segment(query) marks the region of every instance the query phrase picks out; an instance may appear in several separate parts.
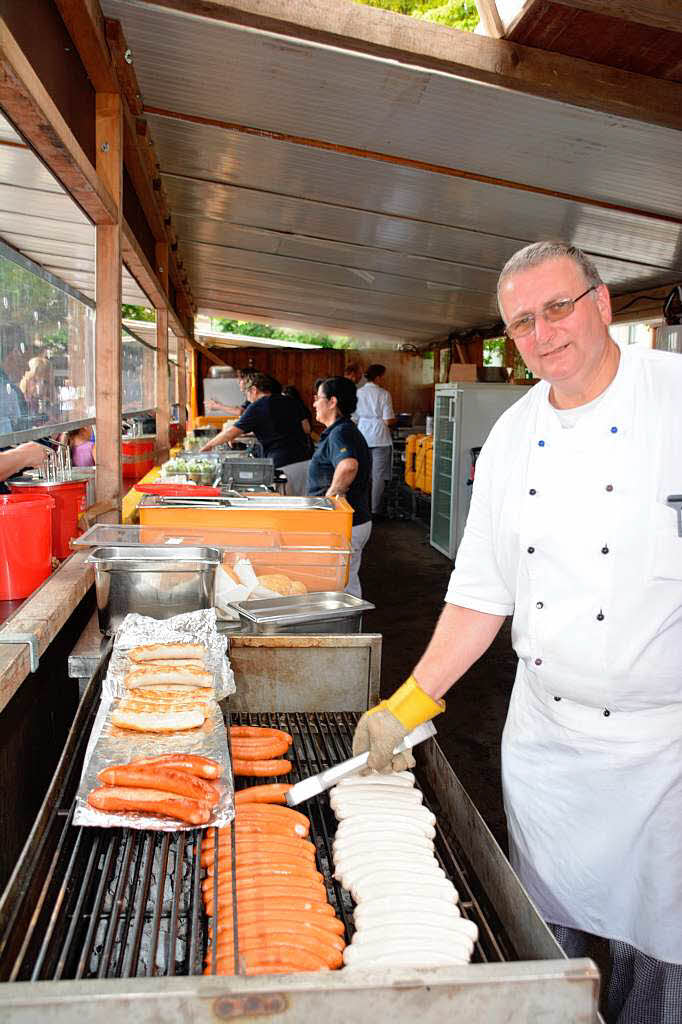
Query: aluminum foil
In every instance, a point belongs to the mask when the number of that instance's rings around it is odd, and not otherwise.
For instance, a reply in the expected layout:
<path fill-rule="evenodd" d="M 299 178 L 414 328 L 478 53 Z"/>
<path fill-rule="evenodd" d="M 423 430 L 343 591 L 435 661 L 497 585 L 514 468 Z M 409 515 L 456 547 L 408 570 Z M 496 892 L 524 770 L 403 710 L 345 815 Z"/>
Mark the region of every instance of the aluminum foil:
<path fill-rule="evenodd" d="M 103 697 L 94 723 L 87 750 L 77 797 L 73 823 L 77 825 L 104 827 L 117 827 L 161 831 L 189 831 L 198 827 L 172 819 L 132 812 L 105 813 L 92 808 L 86 801 L 91 790 L 101 786 L 96 774 L 105 767 L 131 762 L 134 758 L 156 756 L 168 753 L 189 753 L 210 757 L 223 765 L 223 775 L 217 784 L 221 792 L 220 799 L 206 828 L 227 825 L 234 817 L 234 784 L 228 755 L 225 723 L 219 706 L 215 702 L 202 728 L 166 734 L 136 732 L 118 728 L 111 723 L 111 712 L 119 703 Z"/>
<path fill-rule="evenodd" d="M 102 699 L 111 699 L 123 697 L 125 693 L 123 681 L 125 674 L 131 666 L 128 657 L 129 651 L 136 646 L 152 643 L 183 642 L 202 643 L 207 649 L 206 668 L 214 674 L 215 694 L 217 701 L 235 692 L 234 676 L 226 654 L 227 638 L 218 633 L 216 626 L 216 613 L 214 607 L 182 614 L 165 620 L 161 620 L 135 613 L 127 614 L 116 634 L 106 678 L 103 683 Z"/>

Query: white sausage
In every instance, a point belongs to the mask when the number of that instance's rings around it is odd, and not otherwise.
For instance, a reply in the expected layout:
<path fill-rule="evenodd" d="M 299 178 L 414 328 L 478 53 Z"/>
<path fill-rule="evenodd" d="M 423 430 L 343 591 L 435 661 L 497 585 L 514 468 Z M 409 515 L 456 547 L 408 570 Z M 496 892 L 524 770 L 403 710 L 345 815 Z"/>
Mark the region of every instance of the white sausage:
<path fill-rule="evenodd" d="M 447 948 L 436 943 L 418 947 L 406 940 L 392 942 L 387 938 L 380 942 L 361 947 L 350 945 L 345 948 L 343 956 L 345 964 L 376 963 L 386 963 L 423 964 L 429 962 L 436 964 L 469 963 L 469 957 L 464 949 L 457 947 Z"/>
<path fill-rule="evenodd" d="M 404 874 L 396 873 L 378 873 L 377 875 L 368 877 L 355 884 L 352 894 L 357 903 L 372 895 L 388 895 L 399 894 L 405 891 L 406 885 Z M 457 902 L 458 894 L 452 883 L 444 879 L 423 879 L 418 882 L 411 882 L 409 886 L 410 892 L 417 896 L 434 899 L 441 899 L 453 903 Z"/>
<path fill-rule="evenodd" d="M 414 786 L 415 782 L 415 777 L 413 773 L 406 771 L 404 772 L 395 772 L 383 773 L 369 772 L 363 775 L 355 774 L 346 777 L 338 781 L 337 786 L 366 785 L 395 785 Z"/>
<path fill-rule="evenodd" d="M 369 859 L 365 854 L 341 854 L 334 858 L 335 868 L 338 876 L 339 872 L 347 874 L 352 871 L 369 869 L 374 870 L 379 859 L 383 866 L 410 871 L 427 871 L 441 875 L 445 874 L 428 850 L 411 850 L 407 849 L 389 850 L 379 858 Z"/>
<path fill-rule="evenodd" d="M 388 933 L 394 938 L 404 937 L 408 941 L 412 941 L 414 948 L 420 948 L 424 942 L 428 945 L 437 943 L 445 948 L 459 948 L 469 956 L 473 953 L 474 944 L 472 939 L 464 932 L 451 928 L 406 925 L 403 931 L 381 927 L 364 928 L 357 930 L 353 938 L 353 944 L 358 946 L 384 942 Z"/>
<path fill-rule="evenodd" d="M 375 850 L 397 849 L 406 846 L 411 849 L 418 848 L 425 849 L 432 853 L 434 848 L 433 840 L 420 831 L 396 834 L 389 830 L 374 830 L 373 835 L 367 837 L 360 832 L 355 834 L 344 830 L 343 834 L 337 835 L 333 842 L 334 852 L 343 851 L 365 852 L 370 857 Z"/>
<path fill-rule="evenodd" d="M 424 913 L 431 912 L 455 916 L 459 915 L 459 909 L 455 903 L 444 903 L 441 899 L 430 897 L 420 897 L 404 892 L 396 895 L 386 896 L 378 894 L 369 897 L 356 907 L 354 913 L 356 917 L 360 911 L 362 915 L 380 914 L 389 915 L 393 914 Z"/>
<path fill-rule="evenodd" d="M 408 806 L 402 805 L 396 807 L 377 801 L 375 805 L 363 803 L 360 807 L 353 801 L 342 801 L 343 805 L 335 809 L 336 816 L 341 819 L 351 817 L 370 816 L 375 819 L 379 817 L 383 818 L 406 817 L 412 820 L 424 821 L 433 827 L 436 823 L 436 819 L 433 813 L 421 805 L 412 805 Z"/>
<path fill-rule="evenodd" d="M 431 839 L 435 839 L 435 829 L 431 823 L 420 818 L 406 815 L 392 814 L 377 815 L 355 815 L 351 818 L 342 819 L 337 828 L 337 835 L 345 837 L 349 835 L 367 835 L 374 832 L 389 831 L 393 832 L 397 838 L 403 832 L 424 835 Z"/>
<path fill-rule="evenodd" d="M 335 786 L 330 791 L 330 803 L 332 798 L 357 799 L 368 799 L 380 801 L 397 798 L 423 803 L 423 794 L 421 790 L 408 786 L 400 786 L 384 785 L 379 788 L 375 785 Z"/>
<path fill-rule="evenodd" d="M 364 903 L 355 907 L 354 918 L 356 928 L 363 934 L 376 931 L 382 931 L 405 930 L 409 934 L 412 929 L 432 929 L 438 931 L 453 931 L 475 942 L 478 938 L 478 928 L 474 922 L 455 914 L 451 915 L 444 910 L 440 913 L 421 914 L 417 911 L 402 910 L 393 914 L 389 913 L 365 912 L 368 908 Z"/>

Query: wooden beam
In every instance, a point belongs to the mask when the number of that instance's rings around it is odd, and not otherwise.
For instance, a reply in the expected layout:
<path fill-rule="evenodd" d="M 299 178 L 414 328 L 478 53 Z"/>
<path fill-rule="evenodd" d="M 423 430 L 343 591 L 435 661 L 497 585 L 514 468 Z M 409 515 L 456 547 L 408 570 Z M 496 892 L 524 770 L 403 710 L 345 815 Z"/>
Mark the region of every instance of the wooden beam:
<path fill-rule="evenodd" d="M 134 233 L 127 221 L 123 220 L 122 225 L 122 257 L 128 269 L 155 308 L 164 308 L 167 303 L 167 297 L 155 272 L 145 254 L 140 246 Z"/>
<path fill-rule="evenodd" d="M 7 26 L 4 18 L 0 18 L 0 105 L 19 131 L 61 183 L 96 225 L 115 225 L 117 217 L 117 204 L 82 149 Z"/>
<path fill-rule="evenodd" d="M 97 92 L 113 93 L 118 91 L 119 87 L 113 68 L 105 33 L 104 18 L 98 0 L 54 0 L 93 86 Z"/>
<path fill-rule="evenodd" d="M 179 424 L 181 435 L 185 433 L 187 422 L 187 344 L 184 337 L 178 337 L 178 390 Z"/>
<path fill-rule="evenodd" d="M 169 395 L 168 358 L 168 314 L 165 308 L 156 310 L 156 448 L 161 461 L 165 461 L 168 455 L 169 445 L 170 402 Z"/>
<path fill-rule="evenodd" d="M 381 10 L 365 8 L 347 0 L 289 0 L 284 6 L 280 0 L 140 0 L 140 4 L 150 4 L 226 23 L 275 33 L 283 37 L 320 43 L 403 63 L 417 69 L 432 70 L 609 114 L 677 129 L 682 129 L 682 85 L 562 55 L 457 30 Z"/>
<path fill-rule="evenodd" d="M 113 521 L 120 521 L 120 505 L 122 497 L 121 454 L 122 370 L 121 348 L 121 223 L 120 214 L 114 224 L 98 225 L 96 252 L 96 286 L 97 304 L 96 327 L 96 424 L 97 446 L 96 473 L 96 502 L 111 501 L 115 503 L 117 511 L 107 516 Z M 118 211 L 122 200 L 122 102 L 120 94 L 98 93 L 96 97 L 97 170 L 116 200 Z"/>
<path fill-rule="evenodd" d="M 118 20 L 104 18 L 104 28 L 107 42 L 117 77 L 129 108 L 134 115 L 142 114 L 142 99 L 134 68 L 134 56 L 126 41 L 121 24 Z"/>
<path fill-rule="evenodd" d="M 499 39 L 505 35 L 504 28 L 497 7 L 496 0 L 475 0 L 476 7 L 478 12 L 481 26 L 485 35 L 489 37 Z"/>
<path fill-rule="evenodd" d="M 682 33 L 682 13 L 679 0 L 555 0 L 563 6 L 621 19 L 625 21 L 648 26 L 667 31 Z"/>

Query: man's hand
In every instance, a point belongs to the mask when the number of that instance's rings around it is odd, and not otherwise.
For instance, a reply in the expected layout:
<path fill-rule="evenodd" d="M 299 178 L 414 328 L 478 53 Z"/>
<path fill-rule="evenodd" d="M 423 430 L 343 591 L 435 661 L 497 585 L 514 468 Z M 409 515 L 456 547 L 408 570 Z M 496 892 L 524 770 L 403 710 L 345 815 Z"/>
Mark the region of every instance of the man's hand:
<path fill-rule="evenodd" d="M 17 446 L 14 451 L 21 457 L 21 461 L 20 465 L 23 467 L 37 468 L 43 466 L 48 456 L 49 450 L 46 446 L 33 442 L 27 442 Z"/>
<path fill-rule="evenodd" d="M 445 702 L 436 700 L 421 688 L 414 676 L 410 676 L 392 696 L 364 714 L 358 723 L 353 740 L 353 755 L 369 751 L 368 768 L 380 771 L 400 771 L 414 766 L 415 762 L 411 752 L 407 751 L 394 756 L 393 751 L 416 726 L 433 718 L 445 708 Z"/>
<path fill-rule="evenodd" d="M 390 711 L 380 705 L 378 708 L 364 714 L 359 721 L 353 739 L 353 756 L 369 751 L 368 768 L 382 772 L 407 770 L 415 765 L 415 759 L 409 751 L 394 755 L 393 751 L 404 738 L 408 731 Z"/>

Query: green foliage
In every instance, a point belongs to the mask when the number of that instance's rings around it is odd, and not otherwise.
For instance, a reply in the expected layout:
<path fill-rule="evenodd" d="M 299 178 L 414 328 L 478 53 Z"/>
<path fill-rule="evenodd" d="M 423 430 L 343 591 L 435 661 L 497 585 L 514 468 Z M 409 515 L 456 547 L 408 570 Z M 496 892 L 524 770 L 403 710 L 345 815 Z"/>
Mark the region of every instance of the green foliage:
<path fill-rule="evenodd" d="M 472 32 L 476 27 L 479 20 L 474 0 L 355 0 L 355 2 L 393 12 L 445 25 L 449 27 Z"/>
<path fill-rule="evenodd" d="M 151 322 L 155 322 L 155 314 L 154 310 L 139 306 L 128 304 L 122 304 L 122 318 L 125 319 Z"/>
<path fill-rule="evenodd" d="M 483 362 L 485 366 L 503 366 L 504 362 L 506 338 L 504 336 L 496 338 L 486 339 L 483 344 Z"/>
<path fill-rule="evenodd" d="M 333 337 L 313 332 L 299 332 L 264 324 L 225 319 L 218 319 L 216 323 L 218 330 L 223 332 L 261 338 L 272 338 L 314 345 L 325 348 L 350 348 L 350 340 L 346 338 Z"/>

